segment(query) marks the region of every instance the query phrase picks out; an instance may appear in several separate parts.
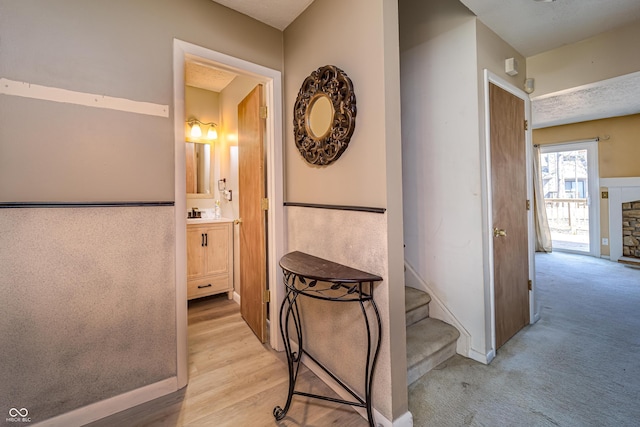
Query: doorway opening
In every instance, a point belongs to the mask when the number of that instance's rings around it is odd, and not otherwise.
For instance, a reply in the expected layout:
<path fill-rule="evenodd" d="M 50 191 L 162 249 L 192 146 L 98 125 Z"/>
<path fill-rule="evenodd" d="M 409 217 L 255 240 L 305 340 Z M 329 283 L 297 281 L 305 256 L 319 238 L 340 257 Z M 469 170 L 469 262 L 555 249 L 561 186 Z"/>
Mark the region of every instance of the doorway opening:
<path fill-rule="evenodd" d="M 177 364 L 178 389 L 184 386 L 188 383 L 187 305 L 186 277 L 187 267 L 186 240 L 187 216 L 185 126 L 185 61 L 196 60 L 218 69 L 259 81 L 264 87 L 264 99 L 267 111 L 272 112 L 266 119 L 264 162 L 266 171 L 265 180 L 265 193 L 270 203 L 266 215 L 267 256 L 264 274 L 271 285 L 270 292 L 269 317 L 274 320 L 278 318 L 275 308 L 279 306 L 283 296 L 282 274 L 277 267 L 277 262 L 284 253 L 283 165 L 282 134 L 282 91 L 281 72 L 179 40 L 174 39 L 174 53 L 173 57 L 174 79 L 175 178 L 176 296 Z M 269 328 L 270 346 L 277 350 L 281 349 L 282 345 L 277 322 L 271 322 Z M 226 170 L 231 173 L 232 161 L 231 157 L 237 154 L 226 145 L 224 151 L 217 153 L 220 159 L 227 159 Z M 227 214 L 237 215 L 230 204 Z M 218 173 L 217 178 L 214 171 L 214 183 L 223 178 Z M 234 135 L 228 135 L 232 141 Z"/>
<path fill-rule="evenodd" d="M 540 162 L 544 201 L 554 250 L 564 251 L 599 256 L 599 225 L 598 202 L 597 140 L 586 141 L 540 146 Z"/>

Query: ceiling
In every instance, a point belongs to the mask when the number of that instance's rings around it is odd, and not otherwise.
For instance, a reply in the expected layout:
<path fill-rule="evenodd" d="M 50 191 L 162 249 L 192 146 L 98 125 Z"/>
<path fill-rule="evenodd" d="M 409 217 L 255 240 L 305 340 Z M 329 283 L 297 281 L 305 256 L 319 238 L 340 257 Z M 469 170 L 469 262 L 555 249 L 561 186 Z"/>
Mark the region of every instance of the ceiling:
<path fill-rule="evenodd" d="M 282 31 L 302 13 L 314 0 L 215 0 L 215 2 L 244 14 L 278 29 Z"/>
<path fill-rule="evenodd" d="M 220 69 L 213 64 L 203 59 L 191 57 L 187 57 L 185 64 L 185 84 L 189 86 L 195 87 L 215 92 L 221 92 L 238 74 L 229 71 Z"/>
<path fill-rule="evenodd" d="M 546 2 L 531 0 L 459 0 L 468 8 L 487 26 L 524 56 L 529 57 L 568 44 L 574 43 L 596 35 L 631 23 L 640 19 L 640 0 L 559 0 L 552 2 Z"/>
<path fill-rule="evenodd" d="M 459 0 L 468 8 L 486 25 L 524 56 L 528 57 L 569 44 L 574 43 L 640 20 L 640 0 L 559 0 L 552 2 L 544 2 L 532 0 Z M 532 94 L 532 122 L 534 128 L 539 128 L 618 116 L 640 113 L 640 72 L 628 75 L 537 97 Z"/>
<path fill-rule="evenodd" d="M 529 0 L 459 0 L 468 8 L 486 25 L 524 56 L 529 57 L 565 45 L 577 42 L 596 35 L 640 20 L 640 0 L 559 0 L 552 2 Z M 622 115 L 640 113 L 640 76 L 635 73 L 618 79 L 613 79 L 538 97 L 532 96 L 532 124 L 537 128 Z M 219 3 L 278 29 L 283 30 L 293 22 L 314 0 L 214 0 Z"/>

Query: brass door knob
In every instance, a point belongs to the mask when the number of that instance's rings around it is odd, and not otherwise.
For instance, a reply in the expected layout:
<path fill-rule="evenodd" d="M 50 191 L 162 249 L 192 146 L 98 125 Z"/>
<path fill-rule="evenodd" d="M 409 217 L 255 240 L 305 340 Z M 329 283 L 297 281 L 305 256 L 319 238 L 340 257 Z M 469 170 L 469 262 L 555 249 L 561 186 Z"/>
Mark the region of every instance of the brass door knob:
<path fill-rule="evenodd" d="M 236 225 L 241 224 L 243 222 L 241 218 L 237 218 L 239 219 L 236 219 L 232 222 Z"/>
<path fill-rule="evenodd" d="M 506 237 L 507 235 L 506 231 L 502 229 L 494 228 L 493 231 L 494 237 Z"/>

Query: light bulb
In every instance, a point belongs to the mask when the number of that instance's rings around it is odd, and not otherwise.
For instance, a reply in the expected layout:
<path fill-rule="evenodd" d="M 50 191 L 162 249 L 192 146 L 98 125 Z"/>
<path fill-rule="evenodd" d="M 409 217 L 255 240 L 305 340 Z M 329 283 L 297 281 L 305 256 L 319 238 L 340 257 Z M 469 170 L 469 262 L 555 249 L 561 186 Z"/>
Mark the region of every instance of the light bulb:
<path fill-rule="evenodd" d="M 200 127 L 198 124 L 194 124 L 191 129 L 191 137 L 196 138 L 198 138 L 202 136 L 202 132 Z"/>
<path fill-rule="evenodd" d="M 219 137 L 218 136 L 216 129 L 214 127 L 210 127 L 208 131 L 207 138 L 211 140 L 215 140 Z"/>

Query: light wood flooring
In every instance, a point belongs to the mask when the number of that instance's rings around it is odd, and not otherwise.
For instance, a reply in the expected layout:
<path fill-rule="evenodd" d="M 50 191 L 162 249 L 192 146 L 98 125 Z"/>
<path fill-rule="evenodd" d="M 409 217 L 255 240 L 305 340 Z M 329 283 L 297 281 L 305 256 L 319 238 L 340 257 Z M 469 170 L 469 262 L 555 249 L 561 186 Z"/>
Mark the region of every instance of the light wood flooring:
<path fill-rule="evenodd" d="M 189 371 L 189 385 L 182 390 L 90 424 L 89 427 L 136 426 L 159 426 L 164 427 L 187 426 L 332 426 L 357 427 L 369 425 L 365 420 L 349 406 L 294 395 L 292 404 L 286 417 L 277 423 L 272 414 L 274 406 L 285 406 L 288 389 L 288 375 L 285 355 L 274 351 L 267 345 L 261 344 L 240 316 L 239 305 L 223 295 L 190 301 L 188 313 Z M 307 392 L 338 397 L 335 393 L 304 366 L 299 375 L 296 388 Z"/>

